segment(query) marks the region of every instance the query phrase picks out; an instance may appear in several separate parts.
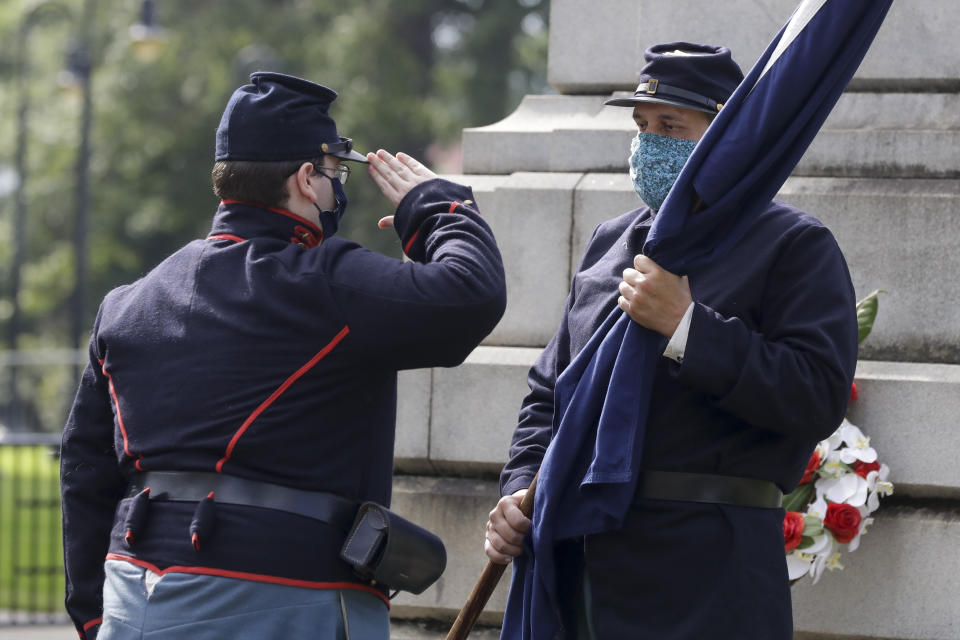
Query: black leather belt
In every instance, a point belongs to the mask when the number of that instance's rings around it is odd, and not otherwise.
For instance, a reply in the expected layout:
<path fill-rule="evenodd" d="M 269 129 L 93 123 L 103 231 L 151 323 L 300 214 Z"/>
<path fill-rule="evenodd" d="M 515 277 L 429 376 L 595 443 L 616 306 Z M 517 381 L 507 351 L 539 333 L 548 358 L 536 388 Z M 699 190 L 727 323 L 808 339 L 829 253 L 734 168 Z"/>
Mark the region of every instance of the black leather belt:
<path fill-rule="evenodd" d="M 682 472 L 640 471 L 636 498 L 685 501 L 765 508 L 781 508 L 783 495 L 782 491 L 772 482 L 759 479 L 707 474 Z"/>
<path fill-rule="evenodd" d="M 346 531 L 352 523 L 357 511 L 359 503 L 331 493 L 310 491 L 210 472 L 180 471 L 151 471 L 136 476 L 129 487 L 128 496 L 136 495 L 146 488 L 150 489 L 149 495 L 151 500 L 198 502 L 213 492 L 215 502 L 280 510 L 316 519 Z"/>

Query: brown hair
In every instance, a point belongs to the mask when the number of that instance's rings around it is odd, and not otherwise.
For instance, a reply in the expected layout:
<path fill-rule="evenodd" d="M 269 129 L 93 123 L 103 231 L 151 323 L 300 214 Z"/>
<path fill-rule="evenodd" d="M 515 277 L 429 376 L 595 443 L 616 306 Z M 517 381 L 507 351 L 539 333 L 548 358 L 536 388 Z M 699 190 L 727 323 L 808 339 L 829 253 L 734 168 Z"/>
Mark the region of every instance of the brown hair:
<path fill-rule="evenodd" d="M 212 172 L 213 191 L 222 200 L 235 200 L 260 204 L 268 206 L 280 206 L 285 205 L 290 195 L 286 185 L 287 178 L 298 170 L 304 162 L 311 162 L 315 164 L 322 164 L 322 158 L 309 160 L 270 162 L 230 160 L 215 162 Z"/>

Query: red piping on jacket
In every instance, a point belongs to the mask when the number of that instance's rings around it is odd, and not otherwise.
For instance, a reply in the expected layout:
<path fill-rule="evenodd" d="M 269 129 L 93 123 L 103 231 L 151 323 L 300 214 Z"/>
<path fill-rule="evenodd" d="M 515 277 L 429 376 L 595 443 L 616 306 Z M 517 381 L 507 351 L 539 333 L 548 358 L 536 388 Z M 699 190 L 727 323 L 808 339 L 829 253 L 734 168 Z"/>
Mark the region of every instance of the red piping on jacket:
<path fill-rule="evenodd" d="M 290 211 L 289 210 L 236 200 L 229 199 L 220 201 L 222 205 L 236 204 L 264 209 L 289 217 L 302 223 L 307 225 L 318 233 L 322 238 L 322 230 L 317 224 Z"/>
<path fill-rule="evenodd" d="M 230 234 L 214 234 L 216 235 L 211 235 L 206 238 L 207 240 L 222 239 L 230 240 L 237 243 L 243 242 L 247 239 L 236 235 Z"/>
<path fill-rule="evenodd" d="M 411 237 L 408 241 L 404 248 L 404 254 L 408 254 L 411 247 L 414 242 L 418 236 L 419 232 L 418 229 Z"/>
<path fill-rule="evenodd" d="M 478 211 L 467 206 L 469 204 L 473 204 L 473 201 L 467 200 L 463 203 L 461 203 L 456 201 L 452 202 L 448 213 L 454 213 L 457 207 L 462 207 L 468 211 L 482 217 L 482 214 Z"/>
<path fill-rule="evenodd" d="M 247 429 L 256 419 L 265 410 L 297 380 L 314 366 L 330 352 L 349 332 L 349 327 L 345 326 L 329 343 L 293 374 L 289 377 L 263 402 L 251 413 L 231 439 L 227 447 L 224 457 L 219 460 L 216 465 L 216 471 L 221 474 L 223 466 L 229 459 L 239 439 Z"/>
<path fill-rule="evenodd" d="M 124 447 L 124 451 L 126 455 L 132 458 L 134 457 L 129 448 L 129 443 L 128 436 L 122 416 L 119 401 L 111 374 L 107 372 L 104 360 L 100 359 L 98 361 L 101 365 L 103 374 L 107 377 L 108 381 L 109 391 L 116 408 L 117 417 L 117 421 L 122 435 Z M 135 465 L 138 470 L 143 471 L 141 464 L 142 456 L 138 456 Z"/>
<path fill-rule="evenodd" d="M 367 585 L 349 582 L 323 582 L 302 580 L 259 574 L 197 566 L 171 566 L 162 570 L 150 563 L 140 559 L 109 552 L 104 559 L 109 560 L 125 561 L 150 570 L 162 576 L 168 573 L 182 573 L 225 577 L 312 589 L 351 589 L 370 592 L 380 597 L 390 607 L 390 601 L 385 595 L 375 588 Z"/>

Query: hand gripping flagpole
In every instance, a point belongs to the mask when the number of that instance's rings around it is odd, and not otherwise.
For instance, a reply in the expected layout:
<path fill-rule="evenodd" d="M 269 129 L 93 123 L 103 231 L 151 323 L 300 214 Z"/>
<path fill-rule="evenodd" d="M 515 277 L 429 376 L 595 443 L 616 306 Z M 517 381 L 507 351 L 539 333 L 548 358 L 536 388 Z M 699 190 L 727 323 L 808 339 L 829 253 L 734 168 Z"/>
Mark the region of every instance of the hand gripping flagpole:
<path fill-rule="evenodd" d="M 508 565 L 496 563 L 488 560 L 487 564 L 477 581 L 472 591 L 447 635 L 445 640 L 466 640 L 476 621 L 489 599 Z M 521 512 L 528 518 L 532 516 L 538 473 L 533 479 L 519 506 Z"/>

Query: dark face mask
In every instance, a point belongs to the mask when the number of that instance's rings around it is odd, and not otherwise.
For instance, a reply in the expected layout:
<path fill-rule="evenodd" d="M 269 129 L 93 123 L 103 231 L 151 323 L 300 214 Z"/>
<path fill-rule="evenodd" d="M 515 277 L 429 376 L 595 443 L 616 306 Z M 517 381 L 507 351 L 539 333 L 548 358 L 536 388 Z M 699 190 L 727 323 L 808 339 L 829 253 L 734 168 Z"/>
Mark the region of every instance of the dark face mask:
<path fill-rule="evenodd" d="M 313 203 L 318 212 L 323 232 L 323 237 L 328 238 L 334 236 L 339 228 L 339 224 L 345 212 L 347 206 L 348 200 L 342 184 L 338 178 L 330 178 L 327 176 L 330 180 L 332 184 L 336 200 L 336 207 L 331 210 L 321 210 L 319 206 L 315 202 Z"/>

